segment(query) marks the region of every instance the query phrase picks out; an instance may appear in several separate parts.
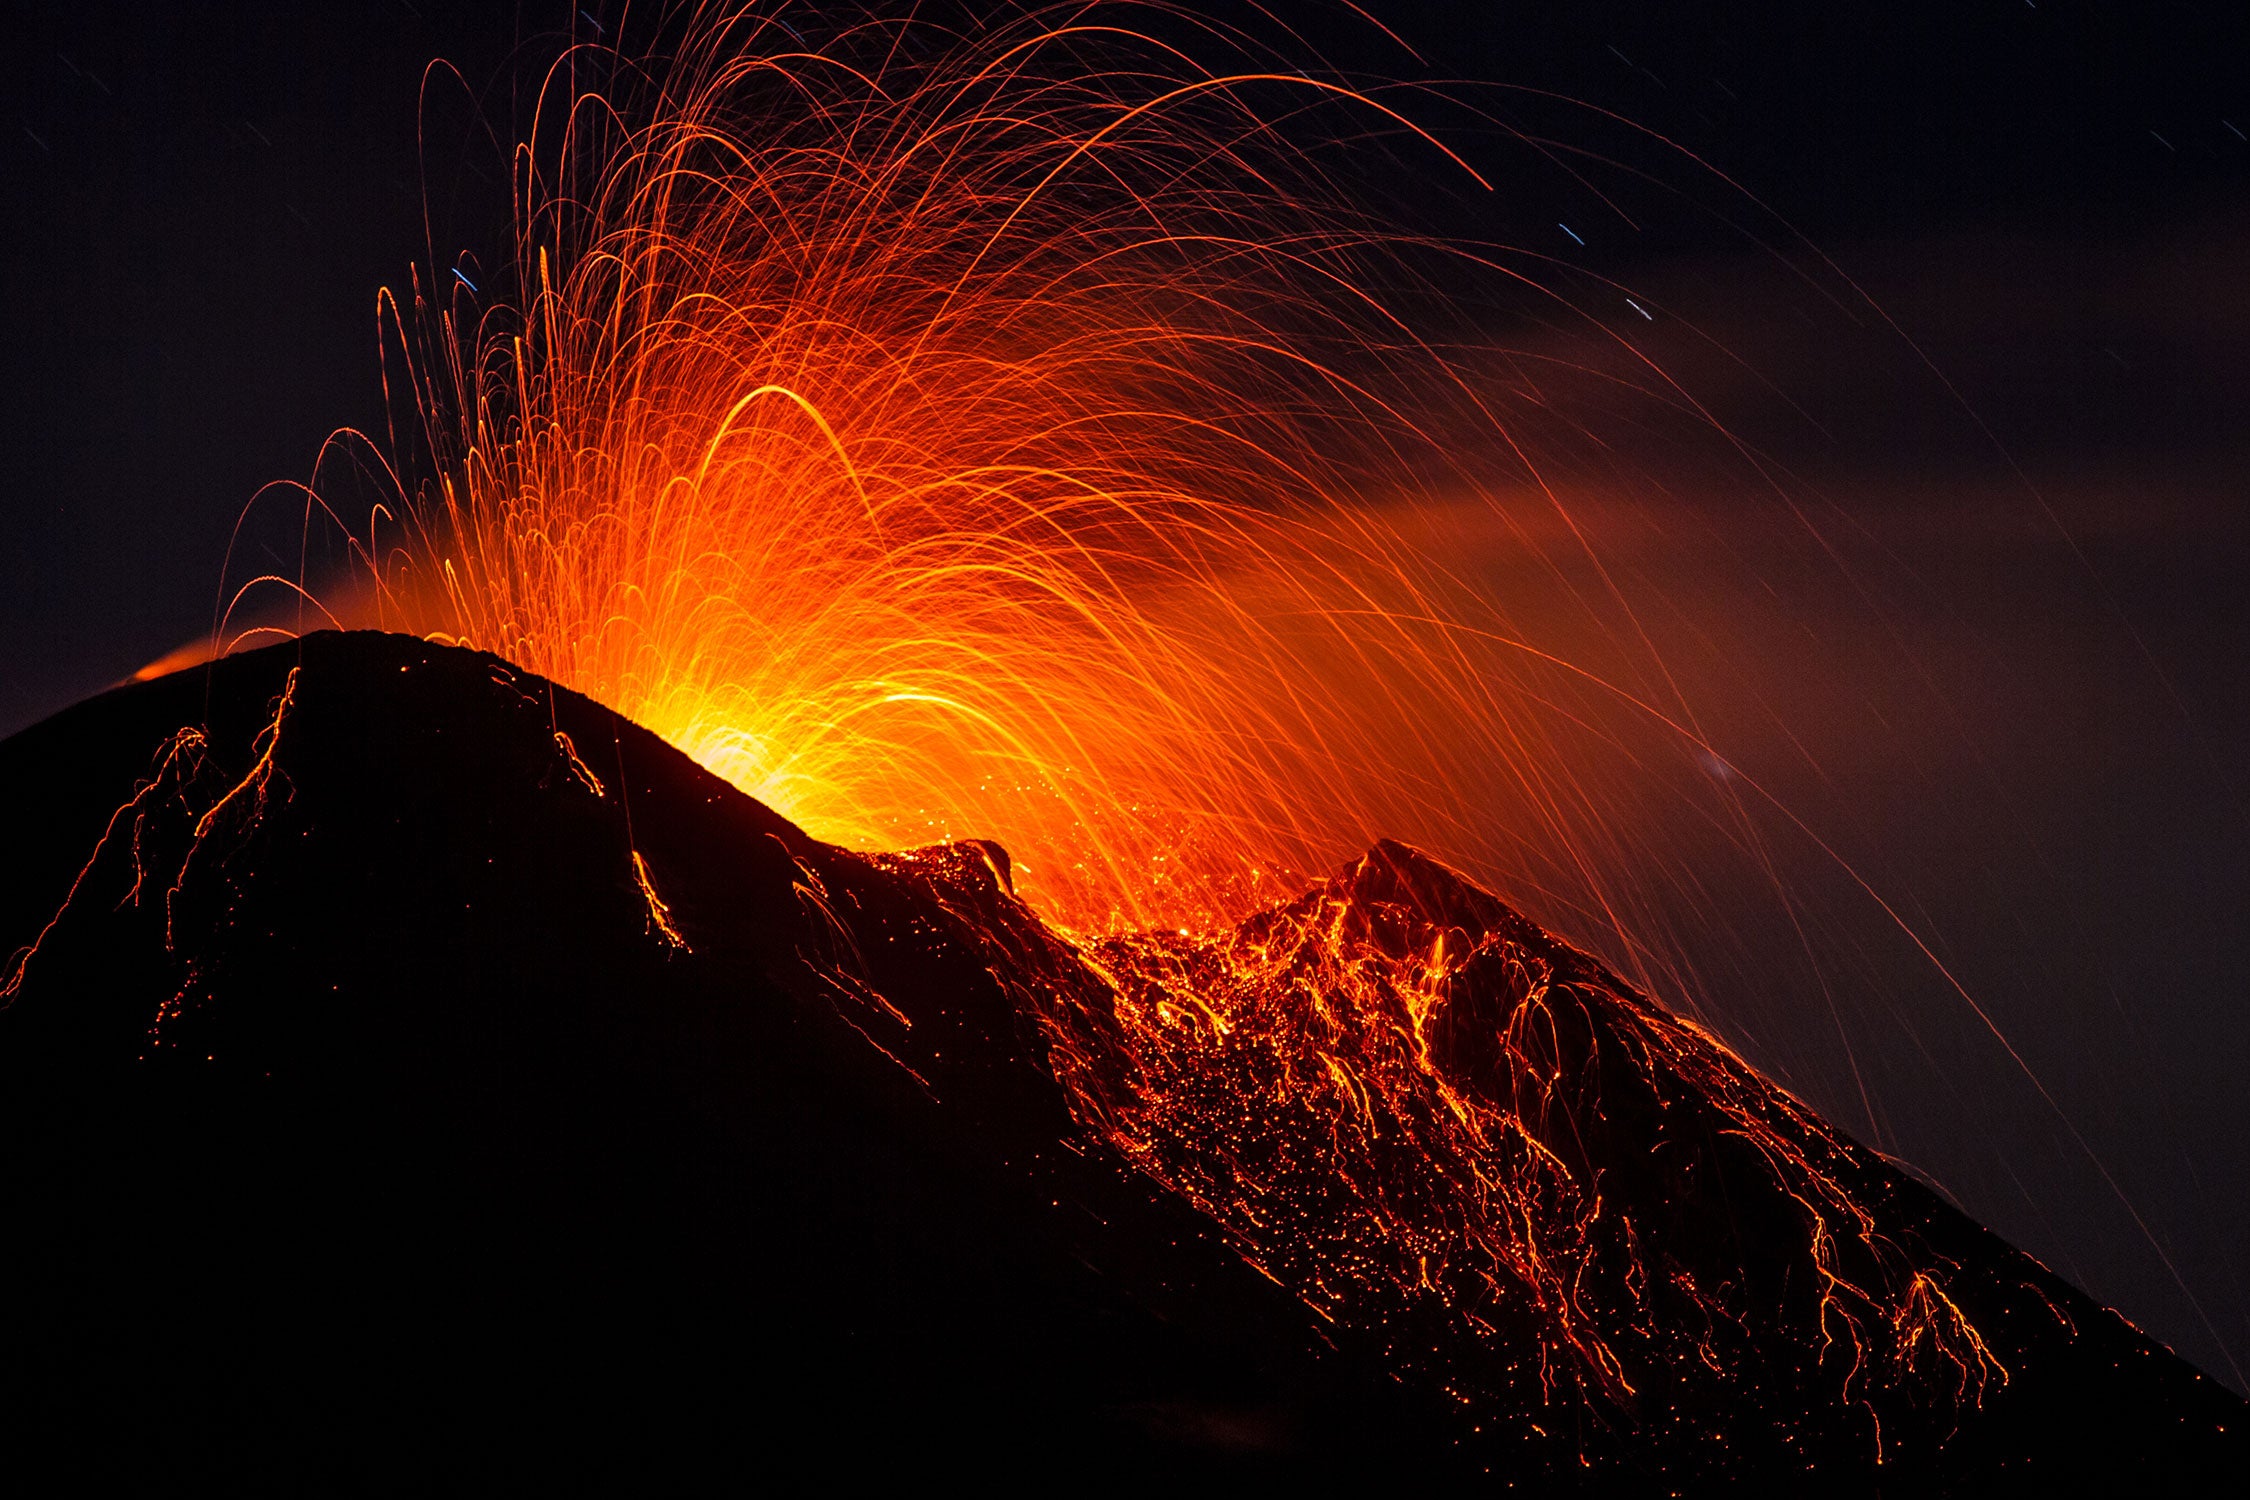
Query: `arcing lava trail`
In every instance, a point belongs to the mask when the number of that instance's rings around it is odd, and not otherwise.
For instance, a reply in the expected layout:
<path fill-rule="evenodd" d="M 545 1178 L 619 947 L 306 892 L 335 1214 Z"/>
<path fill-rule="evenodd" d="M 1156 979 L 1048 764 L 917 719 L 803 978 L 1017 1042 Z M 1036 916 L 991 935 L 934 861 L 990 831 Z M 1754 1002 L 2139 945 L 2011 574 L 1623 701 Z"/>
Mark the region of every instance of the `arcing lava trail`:
<path fill-rule="evenodd" d="M 27 1441 L 77 1443 L 120 1474 L 301 1486 L 356 1453 L 370 1482 L 711 1472 L 961 1472 L 1444 1476 L 1631 1491 L 1803 1480 L 1846 1491 L 1897 1482 L 1988 1493 L 2060 1471 L 2159 1485 L 2210 1482 L 2242 1465 L 2243 1405 L 1822 1121 L 1701 1032 L 1451 871 L 1391 843 L 1223 935 L 1059 936 L 1011 893 L 1007 854 L 982 842 L 870 857 L 820 843 L 609 711 L 483 655 L 389 636 L 323 634 L 107 695 L 0 745 L 0 772 L 21 810 L 0 896 L 0 944 L 24 948 L 0 1022 L 10 1200 L 5 1398 Z"/>
<path fill-rule="evenodd" d="M 870 851 L 980 835 L 1008 842 L 1026 898 L 1078 932 L 1229 925 L 1376 831 L 1508 863 L 1593 912 L 1621 915 L 1663 904 L 1648 889 L 1663 831 L 1625 811 L 1645 797 L 1741 818 L 1737 793 L 1712 788 L 1666 664 L 1594 548 L 1574 474 L 1618 475 L 1612 446 L 1570 414 L 1632 397 L 1633 421 L 1733 452 L 1616 330 L 1544 287 L 1541 257 L 1412 232 L 1357 199 L 1349 184 L 1396 152 L 1466 191 L 1483 181 L 1434 135 L 1266 25 L 1238 29 L 1166 2 L 840 14 L 764 0 L 682 13 L 631 53 L 575 45 L 538 81 L 508 163 L 514 239 L 505 271 L 431 265 L 381 305 L 388 435 L 340 434 L 305 489 L 279 489 L 295 551 L 328 543 L 348 566 L 247 581 L 248 617 L 375 626 L 487 650 L 613 707 L 822 839 Z M 1572 333 L 1564 359 L 1480 329 L 1457 295 L 1503 288 Z M 1464 526 L 1538 584 L 1506 592 L 1458 565 Z"/>

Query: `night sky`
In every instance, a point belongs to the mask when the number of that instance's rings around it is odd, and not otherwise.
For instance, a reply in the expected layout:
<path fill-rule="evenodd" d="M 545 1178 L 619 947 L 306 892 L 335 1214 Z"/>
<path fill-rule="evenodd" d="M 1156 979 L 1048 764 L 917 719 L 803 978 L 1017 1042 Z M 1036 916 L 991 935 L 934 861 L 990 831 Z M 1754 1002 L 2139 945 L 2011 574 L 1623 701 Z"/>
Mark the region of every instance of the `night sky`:
<path fill-rule="evenodd" d="M 1822 1066 L 1745 1020 L 1737 1039 L 1842 1120 L 1927 1170 L 1979 1215 L 2238 1389 L 2250 1354 L 2250 923 L 2250 423 L 2250 16 L 2238 2 L 1955 0 L 1945 4 L 1420 4 L 1370 3 L 1421 62 L 1329 7 L 1285 7 L 1316 47 L 1363 73 L 1514 84 L 1611 110 L 1667 137 L 1743 186 L 1743 200 L 1641 145 L 1655 179 L 1635 224 L 1445 107 L 1431 114 L 1500 186 L 1489 198 L 1434 191 L 1429 217 L 1449 232 L 1520 243 L 1644 290 L 1653 351 L 1686 319 L 1756 368 L 1761 384 L 1679 357 L 1728 423 L 1803 479 L 1877 604 L 1846 609 L 1744 539 L 1733 562 L 1746 598 L 1713 606 L 1741 676 L 1708 682 L 1715 734 L 1762 768 L 1760 714 L 1728 707 L 1745 680 L 1780 698 L 1800 756 L 1770 755 L 1770 777 L 1924 922 L 2147 1223 L 2143 1234 L 2037 1095 L 1970 1051 L 1939 997 L 1900 993 L 1898 1034 L 1935 1059 L 1919 1082 L 1902 1070 L 1870 1122 L 1839 1106 Z M 504 244 L 497 160 L 468 123 L 472 95 L 503 128 L 511 115 L 510 56 L 543 56 L 571 9 L 365 1 L 316 5 L 10 4 L 0 32 L 9 114 L 0 133 L 0 735 L 33 722 L 209 630 L 231 527 L 261 484 L 304 477 L 329 431 L 379 423 L 375 292 L 425 257 L 424 184 L 437 204 L 439 262 Z M 1519 130 L 1607 150 L 1616 134 L 1586 111 L 1515 93 L 1481 97 Z M 1764 246 L 1816 244 L 1889 318 L 1789 285 Z M 438 89 L 427 161 L 417 155 L 416 104 L 426 62 L 445 56 L 470 82 Z"/>

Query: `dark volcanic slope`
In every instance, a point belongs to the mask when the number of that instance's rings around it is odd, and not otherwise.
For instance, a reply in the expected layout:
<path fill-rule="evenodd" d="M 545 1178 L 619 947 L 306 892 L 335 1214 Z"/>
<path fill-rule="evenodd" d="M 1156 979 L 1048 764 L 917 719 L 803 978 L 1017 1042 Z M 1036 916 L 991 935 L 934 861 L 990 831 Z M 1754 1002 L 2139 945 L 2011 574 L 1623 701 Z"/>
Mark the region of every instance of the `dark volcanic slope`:
<path fill-rule="evenodd" d="M 0 954 L 35 944 L 0 1020 L 1 1172 L 11 1210 L 0 1305 L 0 1410 L 20 1464 L 42 1450 L 84 1474 L 236 1488 L 634 1487 L 691 1474 L 987 1474 L 1083 1487 L 1136 1476 L 1440 1477 L 1638 1492 L 1823 1473 L 1825 1490 L 2046 1489 L 2050 1473 L 2196 1488 L 2244 1473 L 2243 1405 L 1803 1112 L 1582 956 L 1444 870 L 1392 845 L 1234 936 L 1235 958 L 1126 943 L 1079 955 L 1022 910 L 990 845 L 867 860 L 820 844 L 609 712 L 475 654 L 374 635 L 322 635 L 97 699 L 0 745 L 11 842 L 0 875 Z M 1461 1146 L 1434 1115 L 1410 1165 L 1387 1128 L 1323 1149 L 1359 1188 L 1301 1169 L 1271 1045 L 1347 977 L 1361 1008 L 1328 1026 L 1377 1069 L 1389 974 L 1450 944 L 1461 954 L 1412 1031 L 1437 1040 L 1408 1060 L 1458 1119 L 1507 1119 Z M 1337 1266 L 1376 1272 L 1404 1241 L 1362 1244 L 1368 1181 L 1417 1235 L 1469 1213 L 1436 1188 L 1463 1151 L 1555 1216 L 1493 1251 L 1474 1296 L 1430 1273 L 1395 1299 L 1338 1291 Z M 1827 1273 L 1896 1288 L 1881 1365 L 1839 1366 Z M 1152 1035 L 1148 1018 L 1261 975 L 1278 1030 Z M 1828 1186 L 1884 1222 L 1840 1249 L 1805 1228 Z M 1989 1345 L 1968 1367 L 1923 1280 Z"/>

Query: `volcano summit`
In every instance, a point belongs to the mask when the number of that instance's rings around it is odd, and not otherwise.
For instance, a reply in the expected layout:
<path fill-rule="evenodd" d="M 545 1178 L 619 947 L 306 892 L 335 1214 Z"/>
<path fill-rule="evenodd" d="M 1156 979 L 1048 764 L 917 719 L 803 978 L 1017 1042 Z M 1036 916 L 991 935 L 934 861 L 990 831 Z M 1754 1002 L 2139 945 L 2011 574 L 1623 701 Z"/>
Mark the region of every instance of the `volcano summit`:
<path fill-rule="evenodd" d="M 0 886 L 6 1269 L 0 1377 L 13 1444 L 86 1476 L 249 1489 L 637 1485 L 689 1477 L 982 1475 L 1090 1487 L 1133 1477 L 1463 1477 L 1496 1489 L 1652 1493 L 1817 1483 L 1825 1492 L 2044 1492 L 2064 1474 L 2184 1492 L 2245 1473 L 2245 1405 L 1759 1076 L 1715 1039 L 1442 865 L 1392 843 L 1225 934 L 1082 938 L 1052 930 L 1014 896 L 1008 855 L 988 842 L 867 856 L 820 843 L 609 710 L 481 654 L 380 634 L 321 634 L 105 695 L 0 744 L 12 839 Z"/>

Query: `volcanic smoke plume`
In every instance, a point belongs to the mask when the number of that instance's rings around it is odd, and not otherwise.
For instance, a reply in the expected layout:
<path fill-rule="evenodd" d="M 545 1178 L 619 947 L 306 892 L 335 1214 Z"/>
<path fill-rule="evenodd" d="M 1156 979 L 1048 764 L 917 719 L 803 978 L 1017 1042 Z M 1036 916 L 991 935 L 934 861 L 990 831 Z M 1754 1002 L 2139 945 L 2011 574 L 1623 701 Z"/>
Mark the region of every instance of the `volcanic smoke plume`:
<path fill-rule="evenodd" d="M 0 899 L 0 941 L 25 945 L 0 1022 L 8 1106 L 7 1402 L 26 1441 L 73 1447 L 85 1472 L 297 1488 L 344 1469 L 371 1484 L 865 1472 L 1470 1476 L 1634 1492 L 1802 1477 L 1853 1489 L 1875 1474 L 1981 1493 L 2064 1470 L 2175 1488 L 2241 1467 L 2243 1404 L 1814 1116 L 1708 1036 L 1451 871 L 1395 843 L 1219 936 L 1065 937 L 1014 896 L 1007 853 L 979 841 L 871 857 L 821 843 L 610 711 L 489 656 L 380 634 L 319 634 L 100 697 L 0 746 L 0 771 L 22 809 Z"/>

